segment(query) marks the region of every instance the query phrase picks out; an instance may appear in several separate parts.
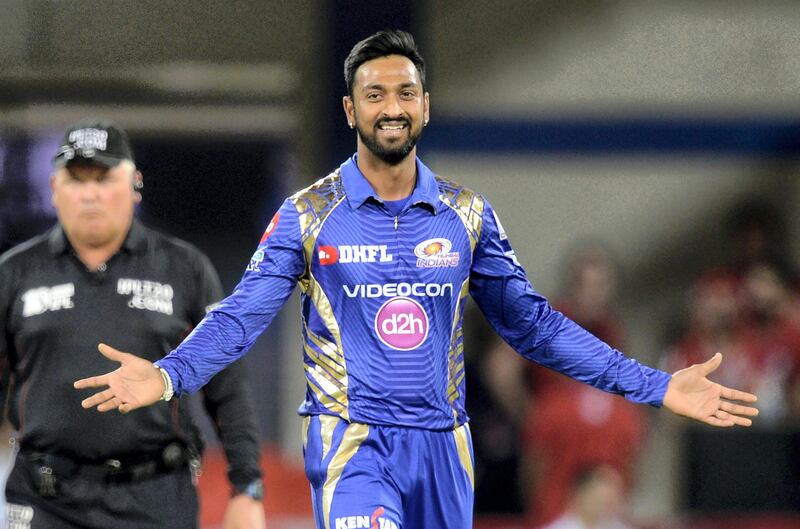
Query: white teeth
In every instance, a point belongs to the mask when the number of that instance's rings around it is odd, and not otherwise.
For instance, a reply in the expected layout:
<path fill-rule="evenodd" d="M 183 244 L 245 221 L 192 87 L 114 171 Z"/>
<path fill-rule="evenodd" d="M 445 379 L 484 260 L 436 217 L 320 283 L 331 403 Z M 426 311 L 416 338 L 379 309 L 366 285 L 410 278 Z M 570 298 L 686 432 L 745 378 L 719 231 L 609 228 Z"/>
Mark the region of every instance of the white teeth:
<path fill-rule="evenodd" d="M 381 128 L 381 130 L 400 130 L 404 128 L 404 125 L 388 126 L 390 125 L 383 125 L 379 128 Z"/>

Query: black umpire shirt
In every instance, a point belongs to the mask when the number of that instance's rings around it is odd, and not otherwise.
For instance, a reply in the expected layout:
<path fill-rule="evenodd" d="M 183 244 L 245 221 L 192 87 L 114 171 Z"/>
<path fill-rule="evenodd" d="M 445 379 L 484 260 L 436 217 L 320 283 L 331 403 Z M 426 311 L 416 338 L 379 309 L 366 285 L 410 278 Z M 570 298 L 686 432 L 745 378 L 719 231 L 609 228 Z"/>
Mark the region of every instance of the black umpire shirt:
<path fill-rule="evenodd" d="M 8 414 L 23 449 L 54 454 L 89 463 L 100 463 L 108 459 L 140 458 L 144 454 L 157 454 L 174 441 L 189 442 L 198 433 L 187 417 L 188 407 L 177 398 L 125 414 L 82 409 L 80 402 L 95 391 L 73 389 L 74 380 L 118 368 L 96 350 L 100 341 L 155 362 L 174 348 L 204 316 L 208 307 L 222 298 L 222 286 L 207 257 L 189 244 L 153 231 L 135 220 L 121 249 L 95 272 L 89 271 L 75 254 L 60 225 L 0 256 L 0 410 L 8 401 Z M 204 389 L 204 403 L 218 430 L 228 459 L 230 481 L 238 490 L 259 477 L 259 436 L 244 367 L 239 361 L 216 375 Z"/>

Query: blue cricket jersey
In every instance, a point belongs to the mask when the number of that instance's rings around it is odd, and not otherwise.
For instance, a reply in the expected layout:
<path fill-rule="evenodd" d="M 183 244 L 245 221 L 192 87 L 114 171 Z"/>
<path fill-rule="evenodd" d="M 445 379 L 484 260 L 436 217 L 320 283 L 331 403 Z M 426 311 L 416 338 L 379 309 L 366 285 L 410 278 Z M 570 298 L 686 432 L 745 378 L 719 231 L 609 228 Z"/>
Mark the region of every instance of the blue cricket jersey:
<path fill-rule="evenodd" d="M 552 308 L 544 297 L 534 290 L 517 260 L 493 208 L 480 194 L 436 176 L 417 159 L 417 182 L 411 198 L 397 215 L 392 215 L 360 172 L 354 155 L 335 172 L 285 200 L 271 221 L 241 281 L 232 294 L 211 311 L 182 344 L 158 363 L 170 374 L 176 393 L 197 391 L 217 372 L 244 354 L 277 313 L 296 286 L 300 286 L 306 397 L 299 409 L 301 415 L 332 414 L 352 422 L 443 430 L 466 423 L 462 319 L 467 295 L 471 295 L 498 334 L 524 357 L 608 392 L 619 393 L 634 402 L 660 406 L 671 375 L 648 367 L 613 349 Z"/>

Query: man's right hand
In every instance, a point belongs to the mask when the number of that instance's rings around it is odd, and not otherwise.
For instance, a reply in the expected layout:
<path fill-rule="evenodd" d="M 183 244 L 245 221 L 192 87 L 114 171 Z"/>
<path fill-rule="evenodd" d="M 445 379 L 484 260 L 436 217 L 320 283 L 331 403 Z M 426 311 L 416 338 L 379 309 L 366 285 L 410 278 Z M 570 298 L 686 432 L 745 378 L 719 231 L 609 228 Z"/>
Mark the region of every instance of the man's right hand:
<path fill-rule="evenodd" d="M 122 365 L 112 372 L 79 380 L 74 383 L 75 389 L 108 387 L 82 401 L 83 408 L 91 408 L 96 406 L 98 411 L 104 412 L 116 409 L 123 413 L 142 407 L 147 406 L 159 401 L 165 390 L 164 381 L 158 368 L 152 363 L 144 359 L 131 354 L 119 351 L 105 344 L 99 344 L 98 349 L 105 357 Z"/>

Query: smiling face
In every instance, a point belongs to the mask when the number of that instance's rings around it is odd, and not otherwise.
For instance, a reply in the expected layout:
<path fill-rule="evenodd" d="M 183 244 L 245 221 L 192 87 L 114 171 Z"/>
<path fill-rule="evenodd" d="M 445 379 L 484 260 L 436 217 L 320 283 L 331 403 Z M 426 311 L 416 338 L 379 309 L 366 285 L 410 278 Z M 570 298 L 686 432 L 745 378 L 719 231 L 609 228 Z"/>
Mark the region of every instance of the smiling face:
<path fill-rule="evenodd" d="M 121 245 L 132 222 L 135 204 L 139 202 L 140 196 L 134 187 L 135 180 L 140 178 L 132 163 L 124 162 L 112 168 L 86 164 L 75 164 L 56 170 L 51 179 L 52 202 L 64 231 L 73 245 L 84 247 L 100 248 Z"/>
<path fill-rule="evenodd" d="M 353 95 L 344 97 L 344 107 L 348 122 L 356 127 L 358 134 L 358 151 L 360 156 L 371 155 L 390 165 L 396 165 L 414 153 L 416 144 L 422 133 L 422 129 L 429 119 L 429 95 L 424 92 L 419 73 L 410 59 L 399 55 L 390 55 L 365 62 L 357 69 L 353 85 Z"/>

